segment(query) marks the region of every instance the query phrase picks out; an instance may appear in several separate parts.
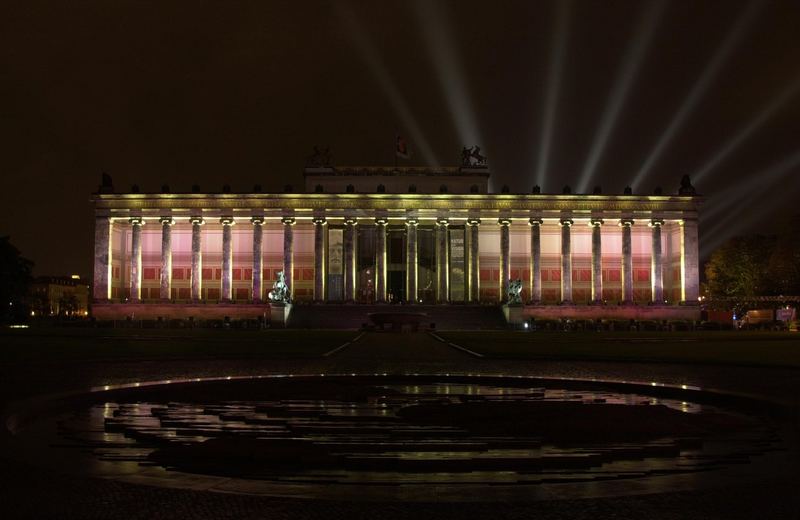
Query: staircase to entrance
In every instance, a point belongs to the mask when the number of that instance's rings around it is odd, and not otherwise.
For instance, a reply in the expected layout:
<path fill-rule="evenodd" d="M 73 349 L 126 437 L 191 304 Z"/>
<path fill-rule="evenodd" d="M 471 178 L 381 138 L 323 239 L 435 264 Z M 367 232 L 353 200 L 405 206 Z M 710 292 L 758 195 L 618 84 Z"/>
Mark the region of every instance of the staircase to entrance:
<path fill-rule="evenodd" d="M 347 329 L 358 329 L 370 322 L 369 313 L 424 313 L 428 317 L 422 320 L 422 327 L 428 327 L 434 323 L 437 330 L 494 330 L 508 328 L 500 306 L 475 305 L 375 305 L 353 304 L 317 304 L 299 305 L 295 304 L 292 309 L 288 324 L 288 328 Z"/>

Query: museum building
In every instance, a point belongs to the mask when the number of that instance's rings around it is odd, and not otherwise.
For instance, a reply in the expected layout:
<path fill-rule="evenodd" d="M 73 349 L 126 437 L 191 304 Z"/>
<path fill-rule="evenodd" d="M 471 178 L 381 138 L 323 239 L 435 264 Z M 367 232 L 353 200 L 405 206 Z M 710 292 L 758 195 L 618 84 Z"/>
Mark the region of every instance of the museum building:
<path fill-rule="evenodd" d="M 262 193 L 259 186 L 246 193 L 235 193 L 227 186 L 217 193 L 203 192 L 195 185 L 189 193 L 171 193 L 167 185 L 158 193 L 140 193 L 136 186 L 128 193 L 116 193 L 108 175 L 92 199 L 95 210 L 95 251 L 92 313 L 97 319 L 254 318 L 269 315 L 269 291 L 282 272 L 293 304 L 499 305 L 517 301 L 512 291 L 518 279 L 523 285 L 513 320 L 530 317 L 613 319 L 695 319 L 699 317 L 698 208 L 702 200 L 685 177 L 675 194 L 633 194 L 627 187 L 623 194 L 572 194 L 567 186 L 561 194 L 544 194 L 535 186 L 531 193 L 489 192 L 490 172 L 486 166 L 466 164 L 460 167 L 335 167 L 322 165 L 305 168 L 305 192 L 297 192 L 287 185 L 283 193 Z"/>

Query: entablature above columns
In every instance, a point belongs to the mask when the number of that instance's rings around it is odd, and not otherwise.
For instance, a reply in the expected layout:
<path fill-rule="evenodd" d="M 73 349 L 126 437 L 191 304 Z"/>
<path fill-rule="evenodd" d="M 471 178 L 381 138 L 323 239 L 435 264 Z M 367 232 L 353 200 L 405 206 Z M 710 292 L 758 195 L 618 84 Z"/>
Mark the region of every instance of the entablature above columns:
<path fill-rule="evenodd" d="M 143 215 L 171 213 L 174 217 L 199 211 L 212 217 L 242 213 L 248 216 L 255 211 L 263 211 L 268 218 L 272 212 L 279 214 L 291 207 L 299 217 L 307 213 L 309 217 L 323 212 L 327 216 L 351 215 L 373 217 L 376 211 L 393 212 L 415 212 L 420 219 L 430 214 L 435 218 L 445 213 L 449 217 L 464 212 L 464 219 L 476 212 L 487 218 L 505 216 L 516 218 L 530 218 L 530 212 L 536 212 L 545 217 L 568 211 L 577 217 L 583 214 L 614 219 L 614 212 L 635 218 L 652 218 L 652 213 L 658 213 L 661 218 L 672 219 L 678 215 L 695 214 L 703 199 L 696 196 L 576 195 L 522 195 L 502 194 L 480 195 L 444 194 L 314 194 L 96 194 L 93 199 L 98 215 L 132 214 L 137 211 Z"/>

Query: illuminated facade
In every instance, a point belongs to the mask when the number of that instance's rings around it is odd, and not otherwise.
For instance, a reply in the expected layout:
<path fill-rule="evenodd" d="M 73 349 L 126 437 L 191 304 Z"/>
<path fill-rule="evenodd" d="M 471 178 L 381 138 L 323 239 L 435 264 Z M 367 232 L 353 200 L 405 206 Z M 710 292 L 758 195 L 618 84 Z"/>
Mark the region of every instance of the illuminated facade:
<path fill-rule="evenodd" d="M 250 193 L 198 193 L 167 193 L 115 193 L 109 182 L 93 198 L 95 213 L 94 313 L 100 318 L 118 319 L 125 316 L 177 318 L 213 316 L 256 317 L 270 305 L 264 300 L 279 270 L 285 271 L 293 302 L 325 302 L 445 304 L 501 304 L 507 299 L 509 280 L 523 280 L 523 314 L 533 316 L 683 319 L 698 317 L 698 198 L 686 179 L 676 195 L 543 194 L 488 193 L 489 170 L 479 167 L 445 168 L 316 168 L 305 170 L 305 193 L 261 193 L 256 189 Z"/>

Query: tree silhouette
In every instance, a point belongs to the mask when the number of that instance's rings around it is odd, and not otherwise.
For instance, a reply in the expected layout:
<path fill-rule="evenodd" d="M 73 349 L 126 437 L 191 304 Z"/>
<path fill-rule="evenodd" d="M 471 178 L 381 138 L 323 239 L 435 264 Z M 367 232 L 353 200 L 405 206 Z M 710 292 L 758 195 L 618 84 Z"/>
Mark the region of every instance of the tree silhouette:
<path fill-rule="evenodd" d="M 2 236 L 0 240 L 0 319 L 4 322 L 23 320 L 27 315 L 25 303 L 32 277 L 33 262 L 23 257 L 18 249 L 11 244 L 9 236 Z"/>

